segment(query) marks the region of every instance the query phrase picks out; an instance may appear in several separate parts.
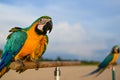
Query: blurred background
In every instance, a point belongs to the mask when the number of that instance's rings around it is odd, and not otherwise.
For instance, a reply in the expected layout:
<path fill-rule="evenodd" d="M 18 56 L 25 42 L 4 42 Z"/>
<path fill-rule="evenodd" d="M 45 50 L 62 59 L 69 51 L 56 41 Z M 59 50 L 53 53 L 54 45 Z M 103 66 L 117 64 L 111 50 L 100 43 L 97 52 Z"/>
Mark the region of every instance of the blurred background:
<path fill-rule="evenodd" d="M 26 27 L 32 24 L 32 22 L 41 16 L 46 15 L 52 17 L 54 26 L 53 30 L 49 35 L 48 33 L 49 39 L 49 43 L 48 48 L 44 55 L 43 56 L 44 58 L 53 59 L 61 59 L 76 60 L 97 61 L 102 61 L 109 53 L 114 45 L 120 45 L 120 1 L 118 0 L 23 0 L 25 1 L 17 0 L 0 0 L 0 47 L 1 51 L 3 49 L 6 42 L 6 38 L 9 33 L 8 31 L 13 27 Z M 119 63 L 120 61 L 120 57 L 118 61 Z"/>

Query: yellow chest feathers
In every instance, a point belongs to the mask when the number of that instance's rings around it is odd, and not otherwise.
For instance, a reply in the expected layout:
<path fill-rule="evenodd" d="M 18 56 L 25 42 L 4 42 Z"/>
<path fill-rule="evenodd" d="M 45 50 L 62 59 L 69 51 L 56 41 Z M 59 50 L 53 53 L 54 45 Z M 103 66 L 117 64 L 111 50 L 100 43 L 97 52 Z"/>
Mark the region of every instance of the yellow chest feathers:
<path fill-rule="evenodd" d="M 34 35 L 29 35 L 24 46 L 25 48 L 30 50 L 33 51 L 37 51 L 35 50 L 39 48 L 40 50 L 40 47 L 44 46 L 44 44 L 47 44 L 46 36 L 44 35 L 39 35 L 41 36 L 36 35 L 32 36 Z"/>
<path fill-rule="evenodd" d="M 27 33 L 28 36 L 23 46 L 20 51 L 15 58 L 16 59 L 29 55 L 33 58 L 35 58 L 36 55 L 38 57 L 41 56 L 46 46 L 48 41 L 47 40 L 46 35 L 36 35 L 29 33 L 31 34 Z"/>
<path fill-rule="evenodd" d="M 119 54 L 117 53 L 115 53 L 113 58 L 111 62 L 110 63 L 110 64 L 114 64 L 117 60 L 119 56 Z"/>

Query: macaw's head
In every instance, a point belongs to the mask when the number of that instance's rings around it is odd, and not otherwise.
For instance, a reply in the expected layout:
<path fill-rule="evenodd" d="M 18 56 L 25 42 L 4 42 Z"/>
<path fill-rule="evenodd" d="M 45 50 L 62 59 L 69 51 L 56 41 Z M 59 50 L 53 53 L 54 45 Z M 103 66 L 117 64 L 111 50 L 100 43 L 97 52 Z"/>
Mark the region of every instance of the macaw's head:
<path fill-rule="evenodd" d="M 49 30 L 49 34 L 51 32 L 53 25 L 51 17 L 47 16 L 44 16 L 40 17 L 37 21 L 37 23 L 35 27 L 35 32 L 40 35 L 41 34 L 46 34 Z"/>
<path fill-rule="evenodd" d="M 115 45 L 112 49 L 112 53 L 119 53 L 120 49 L 118 45 Z"/>

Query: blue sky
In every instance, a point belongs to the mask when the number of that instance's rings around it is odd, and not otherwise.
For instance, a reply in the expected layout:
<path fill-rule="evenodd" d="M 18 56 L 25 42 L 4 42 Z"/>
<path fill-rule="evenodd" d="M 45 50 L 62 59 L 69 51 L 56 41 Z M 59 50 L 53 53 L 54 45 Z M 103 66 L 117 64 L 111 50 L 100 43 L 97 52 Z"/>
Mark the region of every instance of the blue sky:
<path fill-rule="evenodd" d="M 35 20 L 39 17 L 43 15 L 48 15 L 52 17 L 54 25 L 53 31 L 49 35 L 48 33 L 49 39 L 49 43 L 48 48 L 44 55 L 44 57 L 51 58 L 55 58 L 59 56 L 66 59 L 72 59 L 89 60 L 93 60 L 102 61 L 109 53 L 114 45 L 120 45 L 120 29 L 120 1 L 118 0 L 23 0 L 25 1 L 19 0 L 0 0 L 0 48 L 3 49 L 3 45 L 4 47 L 6 41 L 6 37 L 9 33 L 8 32 L 10 28 L 17 26 L 22 27 L 26 27 L 28 26 Z"/>

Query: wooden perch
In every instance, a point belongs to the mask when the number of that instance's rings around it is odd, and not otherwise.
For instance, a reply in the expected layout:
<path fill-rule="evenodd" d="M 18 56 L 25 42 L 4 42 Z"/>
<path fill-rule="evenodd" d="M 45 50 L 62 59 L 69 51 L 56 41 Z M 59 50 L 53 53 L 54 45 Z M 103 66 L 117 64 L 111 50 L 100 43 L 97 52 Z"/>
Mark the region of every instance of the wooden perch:
<path fill-rule="evenodd" d="M 63 62 L 65 61 L 58 62 L 52 61 L 54 62 L 40 62 L 39 64 L 39 68 L 45 68 L 50 67 L 63 66 L 71 66 L 80 65 L 82 63 L 79 61 L 69 61 L 65 62 L 67 61 Z M 35 69 L 36 68 L 36 64 L 33 62 L 24 62 L 24 66 L 25 64 L 24 68 L 27 69 Z M 21 66 L 20 65 L 18 62 L 13 62 L 10 64 L 10 68 L 14 70 L 16 70 L 20 69 Z"/>

